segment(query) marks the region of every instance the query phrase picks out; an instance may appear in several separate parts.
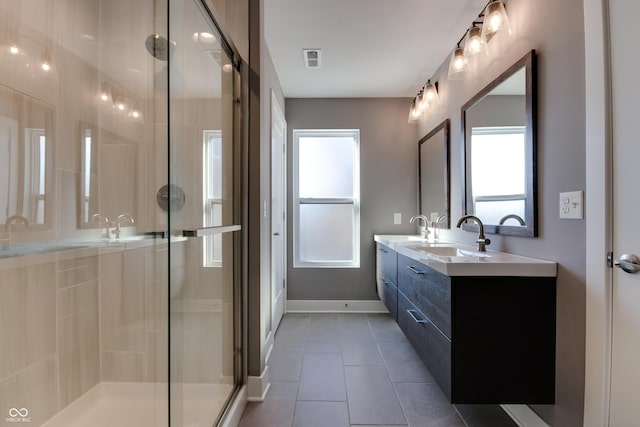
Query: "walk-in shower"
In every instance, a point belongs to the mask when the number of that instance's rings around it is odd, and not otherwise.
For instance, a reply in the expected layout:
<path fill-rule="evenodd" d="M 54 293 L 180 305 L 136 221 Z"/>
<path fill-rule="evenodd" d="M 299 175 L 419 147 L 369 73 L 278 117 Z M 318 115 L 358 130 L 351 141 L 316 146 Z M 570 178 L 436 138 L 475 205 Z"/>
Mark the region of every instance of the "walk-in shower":
<path fill-rule="evenodd" d="M 84 1 L 0 0 L 0 426 L 93 427 L 211 427 L 221 420 L 241 381 L 241 342 L 239 338 L 240 176 L 237 101 L 240 76 L 237 57 L 200 0 L 90 0 Z"/>

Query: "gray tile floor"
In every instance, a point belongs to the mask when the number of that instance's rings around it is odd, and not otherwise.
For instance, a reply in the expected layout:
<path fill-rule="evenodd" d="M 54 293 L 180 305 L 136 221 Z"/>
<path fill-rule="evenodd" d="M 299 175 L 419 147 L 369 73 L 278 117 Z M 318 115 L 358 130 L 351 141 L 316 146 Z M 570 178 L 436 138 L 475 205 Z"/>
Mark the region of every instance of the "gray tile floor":
<path fill-rule="evenodd" d="M 271 388 L 264 403 L 248 403 L 240 423 L 241 427 L 273 427 L 277 426 L 312 427 L 388 426 L 435 427 L 466 427 L 465 423 L 456 410 L 447 400 L 395 322 L 387 314 L 286 314 L 275 337 L 275 345 L 268 361 Z"/>

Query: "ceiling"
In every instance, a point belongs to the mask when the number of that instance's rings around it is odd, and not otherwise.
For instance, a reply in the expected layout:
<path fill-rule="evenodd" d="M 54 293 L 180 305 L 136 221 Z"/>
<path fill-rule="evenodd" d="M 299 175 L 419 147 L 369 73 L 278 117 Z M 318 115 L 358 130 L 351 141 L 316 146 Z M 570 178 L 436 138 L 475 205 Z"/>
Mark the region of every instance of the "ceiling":
<path fill-rule="evenodd" d="M 461 36 L 486 4 L 485 0 L 264 0 L 265 38 L 279 78 L 285 97 L 317 98 L 343 97 L 412 97 L 448 56 Z M 322 49 L 321 66 L 318 70 L 305 68 L 302 49 Z"/>

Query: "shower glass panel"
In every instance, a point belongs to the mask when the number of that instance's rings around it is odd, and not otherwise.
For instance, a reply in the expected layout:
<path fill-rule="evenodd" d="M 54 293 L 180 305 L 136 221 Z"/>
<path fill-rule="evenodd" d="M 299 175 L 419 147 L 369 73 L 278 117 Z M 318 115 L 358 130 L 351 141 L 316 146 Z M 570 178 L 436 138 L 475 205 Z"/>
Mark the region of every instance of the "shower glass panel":
<path fill-rule="evenodd" d="M 238 177 L 234 90 L 240 78 L 206 9 L 196 0 L 0 0 L 0 426 L 91 427 L 124 427 L 215 426 L 237 388 L 239 375 L 237 327 L 238 234 Z M 209 237 L 182 237 L 205 227 Z"/>
<path fill-rule="evenodd" d="M 181 197 L 169 198 L 178 204 L 169 204 L 170 242 L 170 265 L 177 268 L 170 278 L 170 286 L 176 297 L 170 300 L 170 409 L 172 426 L 214 426 L 233 393 L 238 380 L 235 369 L 234 320 L 234 292 L 237 275 L 239 224 L 237 164 L 238 158 L 234 135 L 234 86 L 236 70 L 221 37 L 199 0 L 170 3 L 169 35 L 176 47 L 169 50 L 170 134 L 169 183 Z"/>

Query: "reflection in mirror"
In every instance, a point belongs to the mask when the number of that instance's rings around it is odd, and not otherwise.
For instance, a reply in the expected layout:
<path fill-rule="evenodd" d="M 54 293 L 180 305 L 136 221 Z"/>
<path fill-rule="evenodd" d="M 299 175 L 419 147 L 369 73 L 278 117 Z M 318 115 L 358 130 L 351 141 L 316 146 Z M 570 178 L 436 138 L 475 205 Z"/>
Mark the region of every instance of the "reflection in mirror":
<path fill-rule="evenodd" d="M 89 124 L 81 123 L 79 138 L 80 142 L 81 162 L 79 215 L 79 228 L 107 228 L 109 222 L 114 223 L 119 216 L 126 213 L 136 220 L 138 219 L 137 199 L 138 177 L 138 162 L 141 157 L 139 153 L 140 145 L 131 140 L 104 130 L 99 130 Z"/>
<path fill-rule="evenodd" d="M 450 187 L 449 158 L 450 121 L 447 119 L 440 124 L 419 141 L 418 145 L 419 149 L 418 181 L 419 193 L 419 213 L 427 217 L 432 227 L 437 228 L 449 228 L 450 218 L 449 185 Z"/>
<path fill-rule="evenodd" d="M 0 232 L 36 230 L 43 230 L 51 227 L 51 210 L 50 194 L 53 188 L 52 154 L 53 148 L 53 108 L 47 104 L 4 86 L 0 85 Z"/>
<path fill-rule="evenodd" d="M 535 52 L 531 51 L 475 96 L 462 107 L 462 120 L 464 143 L 465 170 L 463 212 L 481 218 L 486 233 L 537 236 L 536 195 L 536 176 L 535 71 Z M 465 229 L 477 228 L 476 224 L 464 224 Z"/>

